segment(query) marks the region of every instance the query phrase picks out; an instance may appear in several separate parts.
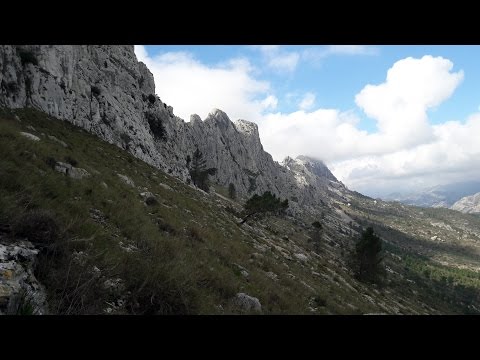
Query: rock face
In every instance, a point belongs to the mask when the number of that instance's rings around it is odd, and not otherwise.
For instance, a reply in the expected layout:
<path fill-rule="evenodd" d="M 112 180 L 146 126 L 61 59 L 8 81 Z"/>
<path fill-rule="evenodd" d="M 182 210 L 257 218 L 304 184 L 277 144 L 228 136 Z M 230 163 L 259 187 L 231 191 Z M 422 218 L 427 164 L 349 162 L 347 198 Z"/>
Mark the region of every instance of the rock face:
<path fill-rule="evenodd" d="M 465 213 L 480 213 L 480 192 L 473 195 L 464 197 L 456 202 L 451 206 L 451 209 L 459 211 Z"/>
<path fill-rule="evenodd" d="M 38 251 L 34 248 L 32 244 L 26 241 L 16 243 L 7 245 L 0 243 L 0 314 L 36 314 L 41 315 L 47 313 L 46 294 L 42 285 L 38 282 L 33 273 L 33 268 Z"/>
<path fill-rule="evenodd" d="M 227 187 L 232 183 L 238 196 L 245 197 L 268 190 L 290 201 L 290 208 L 293 212 L 310 205 L 316 205 L 330 193 L 340 196 L 346 191 L 323 163 L 306 157 L 287 158 L 281 166 L 263 149 L 256 124 L 243 120 L 231 121 L 223 111 L 215 109 L 202 121 L 198 115 L 192 115 L 189 123 L 173 115 L 173 108 L 164 103 L 156 96 L 153 76 L 144 64 L 137 61 L 132 45 L 87 45 L 79 46 L 35 45 L 29 46 L 1 45 L 0 50 L 0 106 L 15 108 L 30 106 L 41 110 L 55 117 L 66 120 L 124 149 L 144 161 L 186 181 L 190 179 L 187 160 L 197 148 L 203 153 L 207 167 L 217 168 L 217 173 L 211 178 L 215 183 Z"/>

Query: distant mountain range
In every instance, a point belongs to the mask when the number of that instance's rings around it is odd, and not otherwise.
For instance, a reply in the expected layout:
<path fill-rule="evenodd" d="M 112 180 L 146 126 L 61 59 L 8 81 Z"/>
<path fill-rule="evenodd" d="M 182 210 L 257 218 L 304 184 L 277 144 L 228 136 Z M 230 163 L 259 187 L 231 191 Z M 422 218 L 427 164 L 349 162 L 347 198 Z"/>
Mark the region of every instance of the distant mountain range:
<path fill-rule="evenodd" d="M 382 197 L 383 200 L 390 201 L 398 201 L 405 204 L 426 207 L 442 207 L 449 208 L 462 198 L 476 193 L 480 192 L 480 181 L 471 181 L 467 182 L 460 182 L 436 186 L 419 191 L 410 193 L 393 193 Z"/>

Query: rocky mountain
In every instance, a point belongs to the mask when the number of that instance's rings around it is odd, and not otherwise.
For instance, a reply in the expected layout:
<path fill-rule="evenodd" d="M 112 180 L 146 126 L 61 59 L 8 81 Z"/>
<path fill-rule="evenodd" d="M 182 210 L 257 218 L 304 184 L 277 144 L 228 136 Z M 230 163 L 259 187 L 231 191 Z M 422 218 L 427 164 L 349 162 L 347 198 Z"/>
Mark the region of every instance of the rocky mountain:
<path fill-rule="evenodd" d="M 215 109 L 204 119 L 192 114 L 189 123 L 175 116 L 172 108 L 156 97 L 153 77 L 145 65 L 137 61 L 132 46 L 24 46 L 4 45 L 0 47 L 0 281 L 0 313 L 31 314 L 234 314 L 253 313 L 276 314 L 403 314 L 480 313 L 480 219 L 476 216 L 445 209 L 426 209 L 379 201 L 348 190 L 330 171 L 322 161 L 305 156 L 287 157 L 280 165 L 263 149 L 256 124 L 243 120 L 231 121 L 223 111 Z M 365 227 L 372 225 L 385 243 L 383 285 L 378 287 L 357 279 L 350 260 L 357 240 Z M 268 190 L 289 200 L 288 213 L 262 217 L 240 224 L 245 215 L 244 198 Z M 191 185 L 187 162 L 197 148 L 203 153 L 207 167 L 217 168 L 209 194 Z M 239 198 L 233 200 L 221 194 L 233 183 Z"/>
<path fill-rule="evenodd" d="M 453 204 L 450 208 L 450 209 L 459 211 L 465 213 L 480 213 L 480 192 L 477 193 L 473 195 L 464 197 L 459 200 Z"/>
<path fill-rule="evenodd" d="M 263 149 L 256 124 L 245 120 L 231 121 L 223 111 L 215 109 L 203 120 L 197 115 L 192 115 L 189 123 L 175 116 L 172 107 L 162 102 L 155 94 L 155 86 L 152 74 L 143 63 L 137 61 L 133 46 L 86 45 L 82 46 L 33 45 L 29 46 L 2 45 L 0 49 L 0 105 L 11 108 L 34 107 L 50 115 L 70 122 L 131 153 L 136 157 L 185 181 L 189 181 L 187 159 L 198 148 L 204 155 L 207 166 L 217 168 L 217 172 L 213 179 L 216 184 L 226 187 L 233 183 L 238 195 L 245 197 L 268 190 L 291 200 L 293 213 L 309 207 L 313 212 L 314 206 L 327 199 L 328 192 L 340 198 L 347 190 L 333 175 L 323 163 L 302 156 L 294 160 L 287 158 L 281 166 Z"/>
<path fill-rule="evenodd" d="M 405 204 L 426 207 L 440 207 L 449 208 L 457 201 L 463 197 L 476 193 L 480 191 L 480 182 L 476 181 L 470 181 L 468 182 L 462 182 L 440 185 L 411 193 L 395 193 L 382 197 L 383 200 L 394 201 L 398 201 Z"/>

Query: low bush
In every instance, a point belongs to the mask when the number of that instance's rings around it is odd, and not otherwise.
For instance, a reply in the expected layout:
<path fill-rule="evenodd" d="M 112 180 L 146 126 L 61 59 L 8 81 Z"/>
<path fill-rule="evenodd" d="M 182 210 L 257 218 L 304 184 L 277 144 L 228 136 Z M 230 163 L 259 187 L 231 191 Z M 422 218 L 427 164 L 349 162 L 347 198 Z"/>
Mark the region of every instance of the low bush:
<path fill-rule="evenodd" d="M 59 231 L 59 227 L 57 223 L 56 217 L 52 212 L 40 209 L 32 210 L 25 213 L 18 218 L 13 225 L 12 232 L 15 237 L 24 237 L 34 243 L 41 243 L 48 244 L 53 242 L 57 239 Z"/>

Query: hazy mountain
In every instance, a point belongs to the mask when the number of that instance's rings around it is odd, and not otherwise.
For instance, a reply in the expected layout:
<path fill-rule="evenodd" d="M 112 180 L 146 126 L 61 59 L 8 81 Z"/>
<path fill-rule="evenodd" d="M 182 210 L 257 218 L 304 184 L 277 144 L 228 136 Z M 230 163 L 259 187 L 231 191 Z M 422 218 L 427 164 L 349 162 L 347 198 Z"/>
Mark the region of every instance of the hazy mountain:
<path fill-rule="evenodd" d="M 480 181 L 470 181 L 466 182 L 460 182 L 443 185 L 440 185 L 415 192 L 409 193 L 394 193 L 381 197 L 383 199 L 389 201 L 398 201 L 405 204 L 426 207 L 450 207 L 457 201 L 466 196 L 480 192 Z"/>
<path fill-rule="evenodd" d="M 464 197 L 459 200 L 453 204 L 450 208 L 454 210 L 460 211 L 464 213 L 480 213 L 480 192 L 473 195 Z"/>

